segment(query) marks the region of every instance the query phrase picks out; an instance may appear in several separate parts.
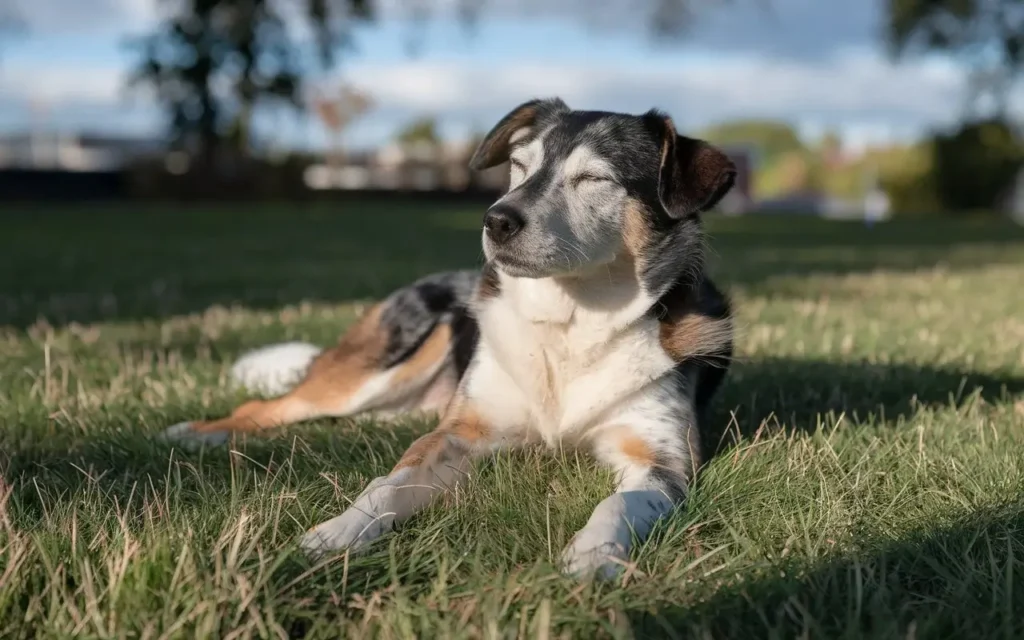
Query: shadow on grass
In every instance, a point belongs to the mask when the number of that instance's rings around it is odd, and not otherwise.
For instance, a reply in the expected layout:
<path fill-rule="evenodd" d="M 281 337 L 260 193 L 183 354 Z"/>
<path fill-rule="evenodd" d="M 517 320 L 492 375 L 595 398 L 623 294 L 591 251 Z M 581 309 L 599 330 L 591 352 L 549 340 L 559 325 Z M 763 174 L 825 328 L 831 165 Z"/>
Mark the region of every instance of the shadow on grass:
<path fill-rule="evenodd" d="M 1007 373 L 1003 375 L 922 365 L 819 361 L 788 358 L 762 358 L 733 364 L 713 405 L 706 445 L 725 444 L 738 436 L 750 438 L 762 427 L 814 432 L 820 425 L 830 429 L 841 417 L 844 424 L 877 425 L 893 425 L 910 418 L 921 408 L 958 406 L 970 401 L 996 402 L 1024 393 L 1024 377 Z"/>
<path fill-rule="evenodd" d="M 993 510 L 973 513 L 948 527 L 920 531 L 897 540 L 862 543 L 863 551 L 807 568 L 796 564 L 764 566 L 761 577 L 721 587 L 708 600 L 685 608 L 667 605 L 651 611 L 634 611 L 629 614 L 634 635 L 644 638 L 699 637 L 741 638 L 760 637 L 969 638 L 1017 638 L 1024 634 L 1024 572 L 1024 503 Z"/>
<path fill-rule="evenodd" d="M 830 430 L 841 414 L 846 414 L 839 428 L 862 426 L 894 426 L 911 419 L 923 407 L 963 405 L 967 401 L 998 402 L 1024 393 L 1024 378 L 915 365 L 824 362 L 781 358 L 735 363 L 715 402 L 704 441 L 709 452 L 731 445 L 739 437 L 750 438 L 762 427 L 813 431 L 821 425 Z M 127 498 L 136 483 L 162 491 L 169 477 L 170 447 L 153 441 L 153 434 L 120 427 L 123 419 L 86 435 L 40 423 L 38 430 L 28 425 L 0 434 L 0 471 L 9 483 L 21 488 L 24 508 L 39 515 L 44 507 L 38 486 L 52 494 L 73 496 L 87 485 L 99 484 L 106 495 Z M 191 471 L 174 479 L 188 490 L 184 493 L 200 503 L 211 486 L 220 491 L 231 487 L 232 474 L 248 469 L 251 484 L 279 470 L 287 458 L 291 481 L 316 483 L 322 474 L 341 469 L 358 469 L 365 473 L 386 471 L 414 439 L 432 425 L 415 421 L 376 425 L 361 419 L 330 421 L 338 427 L 310 429 L 300 424 L 275 433 L 268 441 L 255 434 L 245 439 L 256 446 L 241 446 L 244 457 L 219 448 L 194 454 L 176 449 L 172 458 L 186 464 Z M 166 415 L 167 424 L 216 415 Z M 49 420 L 41 415 L 25 423 Z"/>
<path fill-rule="evenodd" d="M 7 266 L 0 274 L 0 326 L 28 327 L 42 317 L 55 326 L 100 321 L 154 319 L 200 311 L 214 305 L 272 309 L 305 301 L 336 303 L 378 298 L 428 272 L 479 266 L 482 206 L 410 199 L 347 206 L 344 210 L 321 204 L 174 209 L 140 205 L 62 210 L 45 216 L 29 211 L 8 211 L 0 221 L 0 248 Z M 969 267 L 1024 260 L 1024 228 L 1002 221 L 895 221 L 869 229 L 858 223 L 789 216 L 751 216 L 736 218 L 710 216 L 709 221 L 716 272 L 725 286 L 739 285 L 766 292 L 794 285 L 775 282 L 775 277 L 927 268 L 940 264 Z"/>
<path fill-rule="evenodd" d="M 709 632 L 714 637 L 795 637 L 806 631 L 810 637 L 835 637 L 853 630 L 856 637 L 906 637 L 913 623 L 918 637 L 1015 637 L 1021 625 L 1011 614 L 1023 610 L 1024 517 L 1020 508 L 979 515 L 942 531 L 923 532 L 894 544 L 865 543 L 860 554 L 812 567 L 765 565 L 760 578 L 718 588 L 708 601 L 686 607 L 630 612 L 635 632 L 639 637 L 673 637 Z M 241 448 L 242 455 L 219 449 L 201 453 L 173 452 L 152 442 L 152 434 L 111 425 L 92 434 L 63 433 L 44 423 L 38 428 L 49 436 L 18 437 L 15 432 L 0 433 L 0 475 L 13 490 L 7 507 L 15 523 L 31 531 L 52 515 L 83 509 L 82 519 L 116 529 L 119 513 L 132 526 L 144 524 L 153 503 L 164 503 L 178 515 L 163 515 L 195 528 L 198 538 L 215 541 L 225 525 L 226 506 L 241 501 L 253 508 L 280 509 L 280 496 L 310 489 L 327 496 L 323 475 L 351 469 L 369 477 L 388 470 L 404 448 L 431 425 L 411 423 L 384 426 L 338 421 L 337 431 L 294 426 L 276 438 Z M 777 358 L 736 364 L 716 404 L 714 423 L 724 427 L 735 415 L 741 433 L 749 436 L 771 414 L 787 426 L 812 430 L 821 412 L 843 412 L 858 417 L 843 424 L 893 425 L 912 417 L 919 407 L 962 401 L 970 394 L 989 402 L 1024 393 L 1024 379 L 923 366 L 814 362 Z M 387 554 L 404 543 L 403 533 L 347 568 L 332 566 L 302 579 L 309 566 L 291 554 L 274 574 L 282 586 L 300 579 L 304 604 L 287 614 L 293 634 L 302 635 L 321 623 L 320 610 L 337 608 L 339 618 L 348 614 L 333 601 L 344 570 L 349 595 L 383 590 L 396 579 Z M 437 569 L 436 554 L 427 549 L 401 554 L 401 582 L 418 588 L 432 584 Z M 468 531 L 458 533 L 475 553 L 494 554 Z M 289 539 L 320 518 L 304 514 L 311 522 L 290 523 L 280 539 Z M 496 571 L 513 571 L 506 560 L 490 560 Z M 171 415 L 169 423 L 195 416 Z"/>

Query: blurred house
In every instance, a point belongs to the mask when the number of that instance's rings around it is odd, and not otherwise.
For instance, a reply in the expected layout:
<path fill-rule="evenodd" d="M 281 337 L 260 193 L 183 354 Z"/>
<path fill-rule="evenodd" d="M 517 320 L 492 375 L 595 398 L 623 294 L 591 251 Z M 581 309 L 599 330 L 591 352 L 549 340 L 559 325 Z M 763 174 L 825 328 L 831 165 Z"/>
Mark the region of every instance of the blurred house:
<path fill-rule="evenodd" d="M 434 143 L 407 144 L 391 143 L 375 150 L 347 153 L 342 162 L 323 162 L 310 165 L 306 170 L 305 182 L 313 190 L 397 190 L 420 191 L 463 191 L 470 190 L 499 191 L 507 188 L 507 172 L 501 167 L 475 173 L 468 168 L 469 159 L 476 147 L 469 141 Z"/>
<path fill-rule="evenodd" d="M 1024 224 L 1024 169 L 1018 172 L 1014 185 L 1011 188 L 1004 207 L 1011 218 L 1021 224 Z"/>
<path fill-rule="evenodd" d="M 888 197 L 881 190 L 874 190 L 865 194 L 864 200 L 837 197 L 827 193 L 815 191 L 802 191 L 789 193 L 781 196 L 758 201 L 752 210 L 760 214 L 790 214 L 818 216 L 823 218 L 852 220 L 870 218 L 874 220 L 884 220 L 890 216 L 890 203 Z"/>
<path fill-rule="evenodd" d="M 66 134 L 47 132 L 30 132 L 0 136 L 0 169 L 11 169 L 86 172 L 103 172 L 120 170 L 136 160 L 162 154 L 167 145 L 163 140 L 81 134 Z"/>
<path fill-rule="evenodd" d="M 350 190 L 466 191 L 470 190 L 503 192 L 508 186 L 508 171 L 505 165 L 478 172 L 469 170 L 468 163 L 476 145 L 474 141 L 457 141 L 437 144 L 420 144 L 404 145 L 394 142 L 372 151 L 349 152 L 341 163 L 322 162 L 313 164 L 306 169 L 305 177 L 306 185 L 315 190 Z M 735 186 L 719 205 L 718 210 L 728 214 L 746 213 L 753 204 L 752 184 L 753 152 L 745 147 L 732 147 L 724 150 L 738 168 Z"/>
<path fill-rule="evenodd" d="M 736 215 L 746 213 L 750 210 L 754 202 L 753 179 L 755 152 L 751 147 L 734 145 L 728 146 L 722 145 L 722 149 L 733 162 L 738 170 L 734 186 L 718 205 L 717 210 L 729 215 Z"/>

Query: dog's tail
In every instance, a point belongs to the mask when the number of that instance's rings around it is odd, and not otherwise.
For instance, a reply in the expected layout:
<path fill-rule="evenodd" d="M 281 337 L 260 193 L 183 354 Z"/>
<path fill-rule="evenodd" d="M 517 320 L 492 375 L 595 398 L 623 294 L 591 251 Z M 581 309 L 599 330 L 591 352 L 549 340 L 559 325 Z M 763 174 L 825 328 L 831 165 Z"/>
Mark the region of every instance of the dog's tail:
<path fill-rule="evenodd" d="M 303 378 L 313 360 L 324 350 L 320 347 L 305 342 L 288 342 L 266 346 L 246 353 L 233 364 L 230 373 L 231 383 L 251 393 L 272 396 L 282 395 L 288 391 Z"/>

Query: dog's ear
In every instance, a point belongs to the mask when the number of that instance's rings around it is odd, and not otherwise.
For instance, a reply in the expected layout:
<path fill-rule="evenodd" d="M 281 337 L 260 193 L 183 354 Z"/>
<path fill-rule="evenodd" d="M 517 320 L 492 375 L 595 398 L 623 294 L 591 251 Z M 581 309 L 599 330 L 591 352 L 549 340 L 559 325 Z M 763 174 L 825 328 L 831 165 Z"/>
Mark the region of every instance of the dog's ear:
<path fill-rule="evenodd" d="M 569 110 L 568 106 L 559 98 L 533 100 L 518 106 L 500 120 L 485 137 L 469 161 L 470 168 L 474 170 L 484 170 L 508 161 L 510 153 L 509 142 L 513 134 L 521 129 L 531 127 L 548 115 Z"/>
<path fill-rule="evenodd" d="M 665 210 L 672 217 L 678 219 L 709 210 L 717 204 L 733 186 L 737 173 L 734 163 L 720 150 L 704 141 L 678 135 L 670 117 L 657 111 L 651 111 L 644 115 L 645 122 L 660 138 L 660 164 L 658 186 L 658 195 Z"/>

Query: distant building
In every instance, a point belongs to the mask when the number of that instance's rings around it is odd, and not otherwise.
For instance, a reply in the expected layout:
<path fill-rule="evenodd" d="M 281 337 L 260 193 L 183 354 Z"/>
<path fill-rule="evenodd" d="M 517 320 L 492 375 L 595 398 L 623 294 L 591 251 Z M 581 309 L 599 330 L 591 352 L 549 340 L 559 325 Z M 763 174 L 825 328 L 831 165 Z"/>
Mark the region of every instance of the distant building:
<path fill-rule="evenodd" d="M 738 170 L 734 186 L 717 207 L 722 213 L 734 215 L 745 213 L 751 209 L 754 200 L 753 185 L 753 179 L 755 160 L 754 149 L 744 146 L 723 146 L 722 150 L 733 162 Z"/>
<path fill-rule="evenodd" d="M 1020 224 L 1024 225 L 1024 169 L 1018 172 L 1014 185 L 1011 187 L 1010 192 L 1006 200 L 1005 207 L 1011 218 Z"/>
<path fill-rule="evenodd" d="M 310 188 L 318 190 L 352 190 L 373 189 L 427 191 L 440 190 L 461 191 L 473 188 L 485 190 L 503 190 L 507 185 L 507 172 L 500 168 L 479 172 L 469 171 L 468 162 L 474 150 L 469 142 L 445 142 L 437 145 L 426 143 L 407 145 L 392 142 L 374 151 L 348 152 L 341 163 L 324 162 L 311 165 L 306 170 L 305 181 Z"/>
<path fill-rule="evenodd" d="M 78 171 L 111 171 L 121 169 L 135 159 L 162 154 L 167 144 L 160 140 L 91 135 L 73 135 L 45 132 L 33 132 L 0 136 L 0 169 L 24 169 Z"/>

